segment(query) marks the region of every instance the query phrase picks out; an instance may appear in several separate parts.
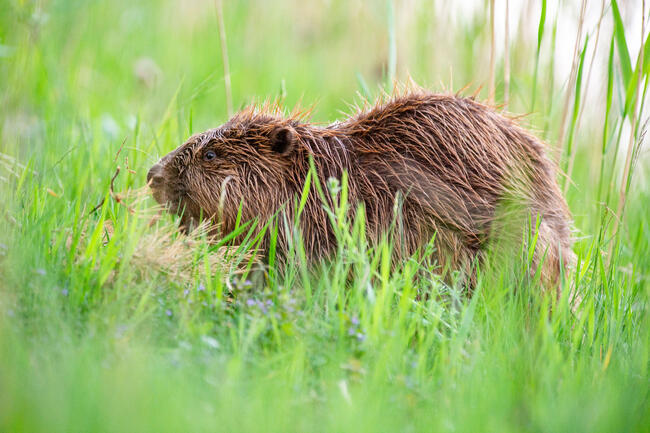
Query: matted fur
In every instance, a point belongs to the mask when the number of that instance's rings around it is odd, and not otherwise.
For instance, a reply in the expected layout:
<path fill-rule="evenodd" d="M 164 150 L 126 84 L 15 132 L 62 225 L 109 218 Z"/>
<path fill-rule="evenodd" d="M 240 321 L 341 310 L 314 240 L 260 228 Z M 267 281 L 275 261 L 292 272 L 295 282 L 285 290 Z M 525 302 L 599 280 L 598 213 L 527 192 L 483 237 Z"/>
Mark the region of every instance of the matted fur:
<path fill-rule="evenodd" d="M 182 222 L 187 228 L 202 215 L 218 223 L 223 234 L 233 231 L 240 207 L 242 221 L 257 219 L 263 223 L 278 212 L 293 220 L 295 199 L 303 189 L 312 157 L 321 184 L 331 177 L 340 179 L 345 170 L 348 175 L 348 194 L 352 212 L 359 203 L 365 207 L 367 233 L 370 243 L 376 242 L 394 226 L 396 199 L 400 203 L 401 216 L 395 236 L 397 259 L 411 255 L 435 236 L 436 257 L 441 273 L 458 269 L 471 276 L 472 266 L 497 236 L 515 233 L 520 245 L 525 226 L 540 219 L 533 264 L 536 268 L 544 257 L 541 273 L 544 283 L 555 287 L 561 271 L 572 259 L 569 211 L 556 182 L 554 165 L 546 155 L 543 143 L 507 117 L 471 98 L 429 93 L 419 89 L 408 89 L 357 111 L 345 120 L 325 126 L 310 124 L 301 112 L 284 117 L 279 108 L 270 104 L 245 109 L 220 127 L 195 135 L 153 167 L 148 177 L 156 199 L 183 215 Z M 336 249 L 336 240 L 320 197 L 312 191 L 300 217 L 299 225 L 308 258 L 313 261 L 322 259 Z M 281 257 L 289 250 L 291 230 L 279 230 L 277 252 Z M 524 213 L 525 219 L 509 225 L 512 205 Z M 261 246 L 268 249 L 268 238 Z"/>

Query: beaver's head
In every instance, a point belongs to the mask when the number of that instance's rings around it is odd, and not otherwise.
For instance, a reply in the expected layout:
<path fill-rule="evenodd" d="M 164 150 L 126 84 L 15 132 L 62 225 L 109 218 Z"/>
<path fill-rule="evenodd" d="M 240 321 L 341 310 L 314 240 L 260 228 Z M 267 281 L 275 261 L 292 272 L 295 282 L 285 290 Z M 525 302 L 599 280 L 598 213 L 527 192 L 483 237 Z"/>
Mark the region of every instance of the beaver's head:
<path fill-rule="evenodd" d="M 220 221 L 224 233 L 234 229 L 237 218 L 244 222 L 248 219 L 268 217 L 278 210 L 289 195 L 287 181 L 302 151 L 299 147 L 300 142 L 294 121 L 264 114 L 238 114 L 223 126 L 193 136 L 178 148 L 165 156 L 149 170 L 147 178 L 155 199 L 171 212 L 182 216 L 181 224 L 186 231 L 202 218 Z"/>

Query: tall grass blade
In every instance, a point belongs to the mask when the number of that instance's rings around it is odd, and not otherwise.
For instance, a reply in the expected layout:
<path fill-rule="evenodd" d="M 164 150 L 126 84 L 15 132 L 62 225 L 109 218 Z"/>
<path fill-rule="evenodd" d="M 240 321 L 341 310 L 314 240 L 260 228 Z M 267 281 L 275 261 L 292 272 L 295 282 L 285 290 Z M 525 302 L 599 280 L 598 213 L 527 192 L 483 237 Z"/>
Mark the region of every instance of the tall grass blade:
<path fill-rule="evenodd" d="M 580 57 L 575 87 L 574 96 L 573 111 L 566 150 L 567 160 L 567 165 L 565 169 L 566 176 L 564 186 L 564 193 L 566 194 L 569 186 L 575 158 L 575 154 L 573 146 L 574 139 L 577 122 L 581 108 L 582 80 L 585 56 L 587 50 L 589 39 L 588 34 L 587 36 Z"/>
<path fill-rule="evenodd" d="M 489 67 L 488 100 L 490 104 L 494 103 L 495 97 L 495 76 L 496 52 L 495 29 L 495 0 L 490 0 L 489 5 L 490 9 L 490 13 L 489 17 L 490 21 L 490 50 Z"/>
<path fill-rule="evenodd" d="M 539 68 L 539 64 L 541 49 L 546 21 L 546 12 L 547 2 L 546 0 L 542 0 L 540 17 L 538 26 L 537 35 L 537 44 L 535 57 L 535 61 L 533 81 L 532 88 L 531 107 L 531 111 L 534 111 L 535 107 L 536 100 L 537 94 L 537 84 Z M 551 69 L 551 73 L 553 72 Z"/>
<path fill-rule="evenodd" d="M 616 217 L 614 221 L 613 233 L 617 236 L 620 223 L 624 216 L 625 207 L 632 171 L 632 165 L 633 155 L 635 155 L 640 144 L 640 140 L 637 140 L 637 125 L 638 117 L 642 114 L 637 112 L 639 103 L 639 97 L 643 73 L 645 45 L 644 43 L 646 23 L 645 10 L 645 0 L 641 3 L 643 4 L 641 19 L 641 44 L 639 49 L 638 60 L 634 79 L 629 81 L 635 81 L 633 110 L 630 114 L 630 120 L 631 126 L 625 163 L 621 180 Z M 615 243 L 610 244 L 610 259 L 612 255 L 611 251 Z"/>
<path fill-rule="evenodd" d="M 625 34 L 625 29 L 618 5 L 617 0 L 611 0 L 612 12 L 614 23 L 614 35 L 617 47 L 617 51 L 619 56 L 619 63 L 623 78 L 624 84 L 626 88 L 632 77 L 632 66 L 629 51 Z"/>
<path fill-rule="evenodd" d="M 362 97 L 367 101 L 372 101 L 372 96 L 368 86 L 363 76 L 360 72 L 356 72 L 356 76 L 358 85 L 361 92 Z"/>
<path fill-rule="evenodd" d="M 387 21 L 388 37 L 388 59 L 387 81 L 386 85 L 388 90 L 392 89 L 396 77 L 397 55 L 396 28 L 395 30 L 395 16 L 393 0 L 386 0 Z"/>
<path fill-rule="evenodd" d="M 556 153 L 556 161 L 558 162 L 564 146 L 566 131 L 566 126 L 568 119 L 569 109 L 571 101 L 572 91 L 574 89 L 580 58 L 580 48 L 582 36 L 582 30 L 585 18 L 587 0 L 582 0 L 576 37 L 573 55 L 573 60 L 566 93 L 562 114 Z"/>
<path fill-rule="evenodd" d="M 505 35 L 504 58 L 504 93 L 503 100 L 504 106 L 506 109 L 509 103 L 510 95 L 510 51 L 509 8 L 509 0 L 505 0 Z"/>
<path fill-rule="evenodd" d="M 605 102 L 605 110 L 600 157 L 600 169 L 599 174 L 598 189 L 596 197 L 599 202 L 602 200 L 602 191 L 605 175 L 605 159 L 610 135 L 609 130 L 610 116 L 613 96 L 614 78 L 614 47 L 615 43 L 614 36 L 612 36 L 607 63 L 607 86 Z"/>
<path fill-rule="evenodd" d="M 233 111 L 232 90 L 230 72 L 229 59 L 227 45 L 225 24 L 224 21 L 222 0 L 215 0 L 215 4 L 221 51 L 224 74 L 224 85 L 225 89 L 227 113 L 229 117 L 233 115 Z"/>

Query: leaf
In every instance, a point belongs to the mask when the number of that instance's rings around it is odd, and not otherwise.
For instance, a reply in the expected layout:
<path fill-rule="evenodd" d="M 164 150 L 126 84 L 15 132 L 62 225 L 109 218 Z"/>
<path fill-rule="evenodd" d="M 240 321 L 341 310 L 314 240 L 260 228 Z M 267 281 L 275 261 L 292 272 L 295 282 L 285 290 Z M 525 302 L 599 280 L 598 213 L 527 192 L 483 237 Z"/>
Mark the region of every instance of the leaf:
<path fill-rule="evenodd" d="M 649 34 L 645 41 L 645 43 L 643 46 L 643 72 L 646 76 L 650 70 L 650 34 Z"/>
<path fill-rule="evenodd" d="M 537 89 L 537 85 L 539 65 L 541 46 L 543 38 L 545 26 L 546 16 L 546 0 L 542 0 L 542 8 L 538 28 L 537 45 L 534 74 L 533 83 L 532 87 L 533 91 L 531 106 L 531 111 L 534 111 Z"/>
<path fill-rule="evenodd" d="M 630 113 L 634 106 L 636 97 L 636 93 L 637 83 L 639 79 L 639 66 L 640 59 L 637 59 L 637 64 L 634 71 L 633 75 L 630 80 L 627 84 L 625 98 L 625 104 L 623 112 L 623 117 Z M 648 57 L 650 53 L 648 53 L 650 46 L 650 34 L 644 45 L 643 53 L 644 57 L 643 62 L 644 63 L 643 68 L 641 71 L 643 75 L 648 75 Z"/>
<path fill-rule="evenodd" d="M 625 35 L 624 26 L 616 0 L 611 0 L 614 22 L 614 35 L 619 55 L 620 63 L 624 81 L 624 84 L 627 88 L 632 75 L 632 69 L 628 46 L 627 45 Z"/>
<path fill-rule="evenodd" d="M 367 84 L 365 80 L 360 72 L 356 72 L 356 76 L 362 96 L 367 100 L 365 101 L 370 101 L 372 100 L 370 91 Z"/>
<path fill-rule="evenodd" d="M 542 0 L 542 7 L 538 29 L 537 51 L 537 55 L 539 58 L 539 54 L 542 41 L 544 32 L 546 16 L 546 0 Z"/>
<path fill-rule="evenodd" d="M 578 71 L 576 77 L 574 103 L 570 129 L 567 146 L 567 155 L 571 155 L 573 146 L 574 134 L 581 103 L 581 85 L 583 73 L 585 56 L 587 50 L 589 38 L 587 34 L 582 52 L 580 56 Z"/>
<path fill-rule="evenodd" d="M 392 89 L 393 81 L 395 78 L 397 58 L 396 36 L 395 31 L 395 18 L 393 0 L 386 0 L 387 12 L 388 41 L 388 68 L 387 81 L 388 89 Z"/>
<path fill-rule="evenodd" d="M 604 156 L 607 148 L 608 136 L 609 120 L 612 102 L 614 79 L 613 62 L 614 46 L 615 42 L 614 40 L 614 36 L 612 36 L 612 40 L 610 44 L 609 57 L 608 55 L 607 80 L 607 91 L 605 113 L 604 125 L 603 130 L 603 140 L 601 152 Z"/>

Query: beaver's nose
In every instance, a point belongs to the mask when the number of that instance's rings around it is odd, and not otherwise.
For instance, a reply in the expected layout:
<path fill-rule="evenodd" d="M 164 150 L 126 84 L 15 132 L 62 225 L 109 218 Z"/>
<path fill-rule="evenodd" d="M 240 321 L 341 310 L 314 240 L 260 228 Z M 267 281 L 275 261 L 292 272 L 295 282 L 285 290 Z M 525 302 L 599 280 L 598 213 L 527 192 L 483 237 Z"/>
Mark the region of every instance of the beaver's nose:
<path fill-rule="evenodd" d="M 158 187 L 163 184 L 164 178 L 162 173 L 163 169 L 162 164 L 158 163 L 152 166 L 147 175 L 147 182 L 150 187 Z"/>

